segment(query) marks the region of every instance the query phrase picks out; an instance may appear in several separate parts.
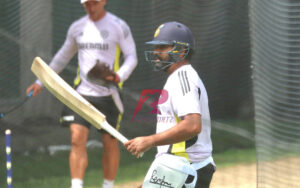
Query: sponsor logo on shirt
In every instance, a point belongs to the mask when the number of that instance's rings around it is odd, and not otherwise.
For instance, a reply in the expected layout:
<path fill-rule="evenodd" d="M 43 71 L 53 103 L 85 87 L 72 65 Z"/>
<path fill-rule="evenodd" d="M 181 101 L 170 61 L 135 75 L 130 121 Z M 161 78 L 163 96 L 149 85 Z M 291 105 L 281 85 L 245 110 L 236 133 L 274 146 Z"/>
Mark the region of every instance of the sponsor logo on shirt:
<path fill-rule="evenodd" d="M 98 50 L 107 51 L 109 48 L 109 44 L 107 43 L 78 43 L 78 49 L 82 50 L 85 49 L 94 49 Z"/>
<path fill-rule="evenodd" d="M 108 38 L 109 34 L 110 33 L 106 30 L 102 30 L 101 29 L 100 34 L 104 40 L 105 39 Z"/>

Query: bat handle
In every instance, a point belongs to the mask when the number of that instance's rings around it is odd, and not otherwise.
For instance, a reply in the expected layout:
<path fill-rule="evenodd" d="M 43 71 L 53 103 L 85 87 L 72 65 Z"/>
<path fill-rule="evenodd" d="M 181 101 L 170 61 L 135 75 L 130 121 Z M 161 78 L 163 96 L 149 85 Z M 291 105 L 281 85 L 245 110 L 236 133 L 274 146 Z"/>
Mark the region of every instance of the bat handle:
<path fill-rule="evenodd" d="M 29 98 L 33 96 L 33 94 L 34 90 L 32 90 L 28 93 L 27 97 L 29 97 Z"/>
<path fill-rule="evenodd" d="M 125 137 L 120 133 L 113 128 L 111 127 L 113 126 L 109 125 L 109 124 L 105 119 L 105 121 L 101 123 L 103 129 L 104 129 L 113 136 L 120 141 L 120 142 L 124 144 L 124 143 L 128 142 L 128 139 Z M 140 153 L 137 158 L 141 158 L 144 154 L 145 153 Z"/>
<path fill-rule="evenodd" d="M 128 139 L 121 134 L 121 133 L 116 130 L 105 120 L 105 121 L 101 123 L 102 128 L 108 132 L 110 134 L 120 141 L 120 142 L 124 144 L 124 143 L 128 141 Z"/>

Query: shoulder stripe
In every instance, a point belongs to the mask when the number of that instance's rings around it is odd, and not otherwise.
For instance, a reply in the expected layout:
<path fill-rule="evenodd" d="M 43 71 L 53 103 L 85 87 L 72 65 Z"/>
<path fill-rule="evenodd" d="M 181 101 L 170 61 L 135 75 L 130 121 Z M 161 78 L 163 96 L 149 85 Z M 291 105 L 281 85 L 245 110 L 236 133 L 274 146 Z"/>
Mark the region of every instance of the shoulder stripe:
<path fill-rule="evenodd" d="M 180 72 L 179 70 L 178 75 L 179 79 L 182 91 L 182 94 L 185 95 L 185 92 L 183 86 L 183 81 L 182 81 Z"/>
<path fill-rule="evenodd" d="M 187 76 L 187 72 L 185 71 L 184 70 L 185 79 L 187 84 L 188 90 L 187 92 L 190 92 L 190 86 L 189 81 Z"/>
<path fill-rule="evenodd" d="M 187 75 L 186 71 L 179 71 L 178 74 L 180 82 L 183 95 L 184 95 L 189 92 L 190 92 L 190 86 Z"/>
<path fill-rule="evenodd" d="M 184 86 L 185 92 L 186 94 L 187 92 L 187 87 L 184 76 L 184 71 L 180 71 L 181 73 L 181 78 Z"/>

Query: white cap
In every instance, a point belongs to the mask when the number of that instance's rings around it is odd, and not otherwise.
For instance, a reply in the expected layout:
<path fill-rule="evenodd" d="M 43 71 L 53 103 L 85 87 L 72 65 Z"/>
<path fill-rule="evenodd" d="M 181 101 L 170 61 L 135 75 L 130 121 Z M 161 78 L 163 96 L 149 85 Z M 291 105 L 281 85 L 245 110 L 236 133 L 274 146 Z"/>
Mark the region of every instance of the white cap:
<path fill-rule="evenodd" d="M 81 0 L 81 4 L 83 4 L 88 1 L 90 0 Z M 102 1 L 100 0 L 93 0 L 96 1 Z"/>

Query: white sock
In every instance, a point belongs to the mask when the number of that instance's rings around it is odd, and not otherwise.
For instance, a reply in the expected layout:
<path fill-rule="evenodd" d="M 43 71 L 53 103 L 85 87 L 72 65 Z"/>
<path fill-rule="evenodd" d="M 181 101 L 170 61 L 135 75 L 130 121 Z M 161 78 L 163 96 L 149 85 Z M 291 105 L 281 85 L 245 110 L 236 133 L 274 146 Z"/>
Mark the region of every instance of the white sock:
<path fill-rule="evenodd" d="M 114 186 L 114 182 L 112 179 L 112 181 L 105 179 L 104 179 L 102 188 L 113 188 Z"/>
<path fill-rule="evenodd" d="M 82 180 L 78 178 L 73 178 L 71 181 L 71 188 L 83 188 L 83 180 Z"/>

